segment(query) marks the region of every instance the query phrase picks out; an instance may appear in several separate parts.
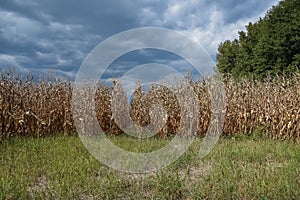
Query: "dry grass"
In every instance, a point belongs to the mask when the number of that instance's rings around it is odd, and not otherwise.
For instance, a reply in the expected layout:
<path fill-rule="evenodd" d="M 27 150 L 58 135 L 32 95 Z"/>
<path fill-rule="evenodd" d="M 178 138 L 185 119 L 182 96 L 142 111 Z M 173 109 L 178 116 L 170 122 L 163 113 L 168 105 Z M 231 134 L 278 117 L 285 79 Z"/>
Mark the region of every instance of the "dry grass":
<path fill-rule="evenodd" d="M 227 112 L 223 131 L 223 135 L 241 134 L 253 134 L 258 127 L 261 128 L 260 132 L 265 134 L 274 139 L 300 139 L 300 75 L 296 74 L 288 79 L 281 77 L 276 78 L 276 80 L 262 82 L 245 79 L 237 83 L 230 78 L 225 80 L 227 96 Z M 71 134 L 76 131 L 71 110 L 72 86 L 71 82 L 59 80 L 51 81 L 43 79 L 36 83 L 29 74 L 25 79 L 12 72 L 1 72 L 0 89 L 0 141 L 11 137 L 26 136 L 33 135 L 38 137 L 55 133 Z M 147 92 L 142 91 L 139 85 L 134 93 L 132 102 L 130 107 L 124 106 L 124 109 L 130 109 L 129 113 L 135 123 L 144 126 L 150 123 L 151 107 L 155 102 L 161 104 L 165 109 L 168 115 L 166 119 L 161 119 L 161 115 L 159 114 L 153 117 L 154 123 L 158 122 L 162 120 L 166 120 L 166 123 L 157 135 L 163 137 L 176 134 L 181 117 L 179 104 L 174 94 L 164 87 L 153 87 Z M 103 84 L 98 87 L 95 98 L 96 112 L 99 123 L 103 131 L 113 134 L 122 134 L 123 132 L 118 126 L 112 116 L 111 105 L 111 100 L 112 88 Z M 205 136 L 210 120 L 210 102 L 207 87 L 203 82 L 191 82 L 194 90 L 198 98 L 200 107 L 199 114 L 199 122 L 197 134 L 201 136 Z"/>

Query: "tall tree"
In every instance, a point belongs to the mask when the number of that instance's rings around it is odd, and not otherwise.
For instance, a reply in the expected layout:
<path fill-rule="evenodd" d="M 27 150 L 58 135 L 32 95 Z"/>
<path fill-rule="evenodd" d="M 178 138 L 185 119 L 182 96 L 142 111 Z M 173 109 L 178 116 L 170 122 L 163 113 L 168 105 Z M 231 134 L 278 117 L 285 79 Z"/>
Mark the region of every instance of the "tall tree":
<path fill-rule="evenodd" d="M 249 23 L 246 27 L 247 32 L 239 31 L 239 38 L 232 41 L 226 41 L 219 45 L 217 57 L 217 67 L 221 73 L 228 73 L 237 78 L 243 76 L 254 76 L 261 79 L 269 75 L 277 75 L 283 74 L 287 75 L 294 72 L 299 71 L 300 59 L 300 0 L 285 0 L 279 2 L 278 6 L 273 6 L 266 14 L 264 18 L 255 23 Z"/>

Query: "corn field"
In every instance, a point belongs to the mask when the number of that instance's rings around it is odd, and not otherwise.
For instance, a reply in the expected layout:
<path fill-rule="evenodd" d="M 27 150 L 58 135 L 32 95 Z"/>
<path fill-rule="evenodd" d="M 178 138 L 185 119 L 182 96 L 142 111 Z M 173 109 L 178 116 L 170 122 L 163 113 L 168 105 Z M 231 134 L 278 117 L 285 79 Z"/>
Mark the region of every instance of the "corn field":
<path fill-rule="evenodd" d="M 39 137 L 59 133 L 67 135 L 75 133 L 76 129 L 74 125 L 74 120 L 78 116 L 72 116 L 71 106 L 72 94 L 72 82 L 58 79 L 54 81 L 43 79 L 37 82 L 33 81 L 33 77 L 29 75 L 25 78 L 15 73 L 7 72 L 1 72 L 0 89 L 0 141 L 13 137 L 32 136 Z M 262 127 L 260 131 L 264 134 L 271 138 L 278 139 L 293 139 L 300 141 L 300 74 L 296 74 L 290 78 L 277 77 L 276 80 L 272 80 L 263 82 L 246 79 L 236 82 L 230 78 L 223 79 L 226 86 L 227 106 L 227 110 L 222 134 L 226 136 L 237 134 L 244 134 L 248 135 L 252 134 L 258 127 Z M 165 123 L 158 133 L 158 137 L 166 137 L 174 135 L 178 130 L 181 117 L 179 104 L 176 98 L 168 89 L 163 87 L 155 88 L 151 88 L 146 92 L 137 84 L 130 106 L 130 116 L 135 123 L 141 126 L 144 126 L 150 123 L 151 105 L 155 103 L 160 105 L 165 108 L 167 115 L 157 115 L 166 117 L 158 118 L 153 117 L 154 123 L 158 123 L 163 120 Z M 112 87 L 104 84 L 99 84 L 95 98 L 95 104 L 97 119 L 102 130 L 108 133 L 118 135 L 124 132 L 119 128 L 112 115 L 111 107 Z M 206 133 L 210 120 L 210 101 L 207 87 L 204 82 L 190 82 L 197 96 L 199 105 L 199 122 L 196 134 L 203 137 Z"/>

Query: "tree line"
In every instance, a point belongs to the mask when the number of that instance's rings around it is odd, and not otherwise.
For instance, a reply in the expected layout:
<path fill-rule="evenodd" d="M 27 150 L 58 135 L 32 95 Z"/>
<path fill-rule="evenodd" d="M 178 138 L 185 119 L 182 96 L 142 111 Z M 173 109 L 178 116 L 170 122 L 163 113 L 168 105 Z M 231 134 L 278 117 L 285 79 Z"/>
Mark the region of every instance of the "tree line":
<path fill-rule="evenodd" d="M 300 59 L 300 0 L 283 0 L 277 5 L 272 7 L 265 15 L 265 16 L 254 23 L 250 22 L 246 27 L 246 32 L 240 30 L 238 39 L 234 39 L 233 41 L 227 40 L 219 45 L 217 56 L 217 69 L 223 74 L 229 74 L 237 79 L 244 76 L 260 79 L 280 75 L 289 75 L 299 71 Z"/>

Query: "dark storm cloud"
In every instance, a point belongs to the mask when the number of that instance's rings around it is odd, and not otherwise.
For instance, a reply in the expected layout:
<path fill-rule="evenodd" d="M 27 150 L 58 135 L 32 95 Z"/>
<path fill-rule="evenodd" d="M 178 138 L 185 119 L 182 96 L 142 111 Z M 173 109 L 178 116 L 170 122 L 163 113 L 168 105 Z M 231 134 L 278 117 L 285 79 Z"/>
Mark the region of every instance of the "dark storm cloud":
<path fill-rule="evenodd" d="M 170 0 L 166 1 L 150 0 L 101 0 L 80 1 L 66 0 L 37 1 L 9 0 L 2 0 L 0 6 L 0 65 L 3 69 L 8 65 L 16 67 L 23 71 L 46 72 L 50 70 L 73 77 L 84 58 L 101 41 L 116 33 L 133 28 L 145 26 L 154 26 L 170 28 L 186 33 L 205 46 L 211 56 L 215 55 L 217 44 L 221 41 L 226 39 L 247 23 L 249 19 L 254 19 L 276 2 L 275 0 L 258 1 L 250 0 L 243 1 L 237 0 L 201 0 L 181 1 Z M 137 63 L 145 63 L 140 59 L 132 58 L 126 62 L 134 65 L 134 59 Z M 124 72 L 124 66 L 120 67 Z"/>

